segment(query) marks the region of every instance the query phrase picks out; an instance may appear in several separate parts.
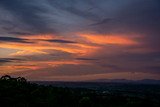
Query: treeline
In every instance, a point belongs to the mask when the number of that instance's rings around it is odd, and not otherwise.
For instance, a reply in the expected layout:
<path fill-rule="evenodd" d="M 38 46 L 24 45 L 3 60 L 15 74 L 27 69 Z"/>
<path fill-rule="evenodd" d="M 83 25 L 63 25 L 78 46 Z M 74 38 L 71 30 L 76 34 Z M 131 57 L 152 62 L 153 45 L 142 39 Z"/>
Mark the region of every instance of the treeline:
<path fill-rule="evenodd" d="M 63 88 L 50 86 L 46 86 L 35 84 L 29 82 L 24 78 L 23 77 L 13 78 L 7 75 L 0 77 L 0 106 L 3 107 L 144 107 L 160 107 L 160 99 L 154 99 L 154 100 L 148 96 L 149 97 L 135 97 L 113 94 L 114 93 L 108 94 L 110 93 L 106 94 L 100 93 L 94 90 L 85 89 L 79 88 L 75 89 L 71 88 Z"/>

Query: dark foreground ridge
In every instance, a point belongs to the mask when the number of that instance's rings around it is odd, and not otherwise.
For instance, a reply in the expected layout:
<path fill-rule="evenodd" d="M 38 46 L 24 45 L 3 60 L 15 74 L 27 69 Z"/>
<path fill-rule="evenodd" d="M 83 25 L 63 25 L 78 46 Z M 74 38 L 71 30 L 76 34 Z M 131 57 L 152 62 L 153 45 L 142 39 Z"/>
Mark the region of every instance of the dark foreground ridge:
<path fill-rule="evenodd" d="M 14 78 L 11 77 L 7 75 L 6 76 L 2 76 L 0 80 L 0 106 L 5 107 L 160 107 L 160 86 L 158 85 L 152 85 L 154 86 L 149 85 L 148 87 L 153 87 L 151 88 L 147 88 L 147 86 L 145 86 L 142 93 L 137 86 L 132 84 L 132 85 L 126 87 L 125 84 L 121 86 L 123 90 L 114 88 L 107 88 L 102 90 L 104 91 L 94 89 L 84 88 L 73 88 L 57 87 L 49 85 L 39 85 L 35 83 L 31 83 L 26 81 L 26 79 L 22 77 Z M 134 91 L 129 89 L 128 88 L 128 87 L 132 88 L 133 87 Z"/>

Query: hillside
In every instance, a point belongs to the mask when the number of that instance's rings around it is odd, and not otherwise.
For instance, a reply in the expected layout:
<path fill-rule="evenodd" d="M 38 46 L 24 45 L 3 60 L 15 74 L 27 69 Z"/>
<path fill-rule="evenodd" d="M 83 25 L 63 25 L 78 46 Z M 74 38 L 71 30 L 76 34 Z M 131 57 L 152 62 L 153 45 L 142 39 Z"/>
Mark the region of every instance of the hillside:
<path fill-rule="evenodd" d="M 121 90 L 110 89 L 110 91 L 101 91 L 93 89 L 83 88 L 77 88 L 57 87 L 49 85 L 46 86 L 33 83 L 27 82 L 25 78 L 22 77 L 14 78 L 11 77 L 7 75 L 0 78 L 0 104 L 7 107 L 140 107 L 144 106 L 155 107 L 159 107 L 160 105 L 160 88 L 153 92 L 146 91 L 148 93 L 142 93 L 137 90 L 133 92 L 126 91 L 128 90 L 124 85 L 125 90 L 119 91 Z M 131 86 L 135 88 L 137 87 L 133 86 Z M 144 89 L 145 90 L 145 86 Z"/>

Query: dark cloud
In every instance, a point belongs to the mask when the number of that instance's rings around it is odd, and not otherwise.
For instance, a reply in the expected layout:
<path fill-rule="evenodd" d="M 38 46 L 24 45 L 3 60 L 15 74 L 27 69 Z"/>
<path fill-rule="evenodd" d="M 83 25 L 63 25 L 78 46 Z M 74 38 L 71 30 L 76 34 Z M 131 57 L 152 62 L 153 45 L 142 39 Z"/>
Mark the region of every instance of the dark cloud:
<path fill-rule="evenodd" d="M 34 35 L 32 33 L 22 32 L 8 32 L 9 34 L 18 35 Z"/>
<path fill-rule="evenodd" d="M 36 33 L 40 34 L 45 33 L 52 33 L 75 32 L 78 30 L 84 31 L 88 30 L 100 33 L 127 32 L 131 32 L 148 33 L 150 32 L 153 36 L 153 32 L 159 32 L 158 30 L 160 23 L 158 19 L 160 15 L 159 11 L 160 11 L 159 5 L 160 3 L 158 0 L 124 0 L 123 2 L 119 0 L 115 1 L 109 0 L 98 0 L 100 1 L 92 0 L 93 1 L 87 0 L 69 0 L 65 3 L 64 0 L 33 0 L 32 3 L 28 1 L 22 0 L 16 0 L 12 1 L 8 0 L 1 0 L 0 5 L 3 9 L 8 11 L 10 15 L 11 15 L 18 20 L 12 21 L 7 20 L 4 22 L 10 22 L 8 23 L 3 23 L 3 28 L 7 29 L 13 26 L 9 27 L 9 23 L 15 26 L 20 30 L 15 29 L 11 32 L 21 32 L 18 30 L 27 31 L 30 33 Z M 0 17 L 2 23 L 4 20 L 3 21 Z M 18 35 L 21 33 L 17 33 Z"/>
<path fill-rule="evenodd" d="M 50 67 L 49 69 L 49 67 L 45 69 L 45 72 L 44 69 L 40 70 L 37 72 L 33 73 L 33 75 L 40 73 L 45 74 L 45 77 L 47 74 L 47 76 L 51 75 L 62 76 L 75 76 L 94 74 L 102 74 L 108 72 L 106 71 L 110 72 L 112 72 L 106 69 L 102 69 L 102 68 L 98 66 L 88 65 L 79 65 L 65 64 L 67 65 L 63 65 L 60 67 L 55 67 L 57 68 Z"/>
<path fill-rule="evenodd" d="M 160 52 L 154 52 L 142 53 L 138 53 L 124 52 L 125 53 L 120 53 L 122 54 L 115 56 L 120 58 L 118 59 L 121 60 L 125 60 L 135 62 L 151 62 L 151 63 L 157 59 L 160 59 Z"/>
<path fill-rule="evenodd" d="M 160 53 L 155 52 L 143 53 L 137 53 L 125 52 L 121 52 L 121 53 L 113 55 L 101 55 L 100 54 L 101 58 L 99 56 L 99 59 L 103 60 L 100 62 L 98 62 L 94 65 L 98 65 L 104 67 L 110 67 L 118 72 L 125 72 L 123 71 L 131 72 L 135 72 L 140 73 L 138 72 L 149 73 L 153 73 L 153 74 L 155 73 L 159 75 L 160 72 L 159 72 L 158 68 L 160 60 Z"/>
<path fill-rule="evenodd" d="M 50 31 L 54 32 L 54 29 L 50 29 L 47 24 L 49 22 L 46 22 L 44 18 L 43 18 L 39 15 L 38 14 L 38 13 L 45 12 L 45 8 L 44 10 L 43 7 L 40 7 L 32 5 L 31 4 L 29 1 L 19 0 L 12 1 L 8 0 L 1 0 L 0 2 L 0 6 L 10 12 L 10 14 L 11 14 L 18 19 L 18 22 L 14 22 L 12 23 L 22 24 L 23 22 L 23 26 L 21 26 L 24 31 L 24 29 L 29 30 L 33 31 L 31 32 L 40 33 L 48 33 Z"/>
<path fill-rule="evenodd" d="M 31 43 L 33 42 L 28 42 L 27 39 L 23 39 L 14 37 L 0 37 L 0 42 L 12 42 L 25 43 Z"/>
<path fill-rule="evenodd" d="M 90 24 L 90 26 L 94 26 L 106 24 L 110 23 L 113 19 L 111 18 L 106 18 L 101 21 L 95 22 L 97 23 Z"/>
<path fill-rule="evenodd" d="M 76 58 L 76 60 L 84 60 L 88 61 L 86 60 L 90 61 L 88 60 L 94 61 L 92 60 L 97 60 L 99 59 L 91 58 Z"/>
<path fill-rule="evenodd" d="M 37 54 L 33 55 L 23 55 L 19 56 L 19 57 L 28 61 L 52 61 L 67 60 L 72 60 L 73 59 L 72 56 L 73 58 L 72 54 L 66 52 L 54 50 L 45 50 L 43 51 L 49 53 L 46 55 L 42 54 L 38 54 L 37 56 Z"/>
<path fill-rule="evenodd" d="M 48 0 L 49 2 L 49 4 L 50 2 L 52 6 L 64 11 L 65 11 L 77 16 L 91 20 L 96 20 L 100 18 L 101 17 L 95 14 L 97 13 L 90 11 L 93 10 L 95 8 L 97 8 L 97 6 L 93 5 L 97 2 L 95 1 L 93 1 L 93 2 L 89 0 L 80 0 L 82 1 L 74 0 L 70 0 L 66 3 L 62 0 L 63 1 L 56 0 L 52 1 L 54 0 Z"/>
<path fill-rule="evenodd" d="M 122 67 L 120 67 L 117 65 L 104 63 L 97 63 L 97 65 L 101 65 L 100 66 L 105 68 L 109 68 L 113 70 L 116 70 L 121 71 L 122 69 Z"/>
<path fill-rule="evenodd" d="M 12 22 L 8 20 L 3 19 L 5 20 L 1 19 L 0 22 L 1 26 L 2 24 L 2 29 L 7 31 L 15 28 L 16 27 L 15 23 Z"/>
<path fill-rule="evenodd" d="M 160 50 L 160 48 L 156 47 L 160 45 L 160 42 L 158 41 L 160 38 L 160 31 L 158 30 L 160 27 L 160 20 L 157 18 L 160 17 L 160 12 L 159 14 L 160 8 L 160 4 L 159 0 L 151 0 L 153 1 L 147 0 L 141 0 L 139 1 L 138 1 L 125 7 L 125 9 L 117 16 L 119 20 L 121 20 L 118 27 L 120 28 L 121 25 L 121 30 L 124 30 L 126 32 L 134 32 L 138 34 L 144 35 L 144 38 L 140 42 L 144 43 L 147 46 L 145 47 L 154 48 L 156 50 Z"/>
<path fill-rule="evenodd" d="M 150 71 L 154 71 L 155 72 L 160 73 L 160 66 L 156 65 L 152 65 L 154 66 L 147 66 L 146 69 Z"/>
<path fill-rule="evenodd" d="M 0 65 L 1 65 L 5 63 L 11 62 L 20 61 L 22 59 L 14 58 L 0 58 Z"/>
<path fill-rule="evenodd" d="M 62 43 L 78 43 L 76 42 L 67 40 L 55 39 L 53 40 L 45 40 L 49 42 Z"/>
<path fill-rule="evenodd" d="M 0 63 L 12 62 L 10 61 L 12 60 L 4 59 L 0 59 Z"/>
<path fill-rule="evenodd" d="M 104 6 L 104 4 L 110 7 L 110 0 L 105 1 L 105 0 L 96 1 L 84 0 L 81 1 L 77 0 L 69 0 L 66 2 L 63 0 L 42 0 L 36 1 L 38 0 L 33 0 L 32 2 L 23 0 L 16 0 L 12 1 L 8 0 L 4 0 L 0 1 L 0 6 L 2 9 L 1 11 L 5 14 L 4 17 L 1 17 L 0 20 L 3 21 L 5 20 L 11 23 L 3 23 L 2 28 L 7 29 L 5 28 L 12 30 L 13 32 L 17 32 L 17 30 L 26 31 L 33 33 L 39 33 L 37 34 L 48 33 L 54 33 L 73 32 L 81 30 L 86 30 L 86 28 L 91 30 L 91 29 L 87 27 L 94 22 L 98 24 L 99 24 L 98 20 L 102 23 L 105 22 L 105 24 L 108 20 L 109 19 L 105 17 L 110 17 L 106 11 L 110 10 L 109 9 L 108 7 Z M 10 28 L 13 28 L 12 25 L 17 26 L 13 29 Z M 5 18 L 9 16 L 9 17 L 13 16 L 11 17 L 13 18 Z M 16 20 L 11 20 L 14 19 Z"/>

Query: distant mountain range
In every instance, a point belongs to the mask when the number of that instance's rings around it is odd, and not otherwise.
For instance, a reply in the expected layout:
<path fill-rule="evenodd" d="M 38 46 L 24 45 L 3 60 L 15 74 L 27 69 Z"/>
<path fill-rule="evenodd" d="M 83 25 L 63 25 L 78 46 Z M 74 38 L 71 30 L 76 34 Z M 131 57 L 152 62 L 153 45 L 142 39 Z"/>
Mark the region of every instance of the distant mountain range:
<path fill-rule="evenodd" d="M 129 83 L 142 84 L 160 84 L 160 80 L 149 79 L 135 80 L 119 79 L 98 79 L 94 80 L 86 81 L 88 82 L 105 82 L 118 83 Z"/>
<path fill-rule="evenodd" d="M 160 80 L 149 79 L 135 80 L 119 79 L 96 79 L 96 80 L 80 81 L 72 82 L 74 81 L 31 81 L 29 82 L 36 83 L 44 85 L 51 85 L 60 86 L 58 85 L 63 86 L 63 85 L 66 86 L 70 86 L 70 85 L 72 86 L 73 84 L 77 86 L 87 84 L 85 85 L 96 84 L 102 83 L 100 84 L 110 83 L 114 83 L 118 84 L 116 83 L 123 84 L 146 84 L 150 85 L 148 84 L 155 85 L 160 85 Z"/>

